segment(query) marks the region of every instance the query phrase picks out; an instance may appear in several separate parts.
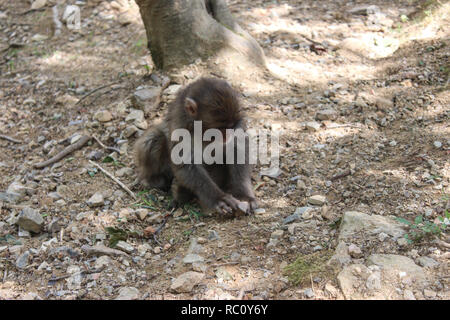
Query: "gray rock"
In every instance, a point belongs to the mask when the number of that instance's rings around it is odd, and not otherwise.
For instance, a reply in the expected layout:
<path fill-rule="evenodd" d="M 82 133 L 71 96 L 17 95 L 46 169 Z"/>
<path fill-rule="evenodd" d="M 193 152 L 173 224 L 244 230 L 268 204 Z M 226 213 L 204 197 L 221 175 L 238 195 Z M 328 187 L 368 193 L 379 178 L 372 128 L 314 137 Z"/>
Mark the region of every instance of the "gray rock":
<path fill-rule="evenodd" d="M 21 212 L 18 217 L 18 219 L 16 223 L 18 225 L 25 230 L 34 232 L 35 233 L 39 233 L 42 229 L 44 221 L 44 220 L 38 211 L 28 207 L 25 207 Z"/>
<path fill-rule="evenodd" d="M 347 38 L 343 40 L 339 43 L 338 47 L 346 50 L 351 51 L 368 58 L 373 59 L 378 59 L 387 57 L 393 54 L 399 47 L 399 41 L 395 38 L 368 33 L 369 34 L 363 34 L 357 37 L 353 38 Z"/>
<path fill-rule="evenodd" d="M 134 173 L 133 169 L 132 169 L 128 167 L 124 167 L 116 171 L 116 175 L 117 177 L 130 176 Z"/>
<path fill-rule="evenodd" d="M 53 218 L 49 225 L 47 227 L 47 231 L 52 234 L 55 233 L 59 232 L 61 230 L 61 226 L 58 218 Z"/>
<path fill-rule="evenodd" d="M 374 272 L 367 278 L 366 283 L 366 287 L 370 290 L 380 290 L 382 286 L 381 283 L 381 272 L 377 271 L 375 272 Z"/>
<path fill-rule="evenodd" d="M 17 268 L 22 269 L 28 266 L 29 259 L 30 255 L 30 252 L 29 251 L 25 251 L 24 253 L 17 258 L 15 264 Z"/>
<path fill-rule="evenodd" d="M 437 292 L 428 289 L 424 289 L 423 294 L 424 292 L 424 296 L 427 298 L 431 298 L 429 299 L 435 298 L 437 294 L 435 293 Z"/>
<path fill-rule="evenodd" d="M 425 256 L 421 256 L 423 257 L 418 258 L 418 261 L 419 265 L 423 267 L 432 268 L 439 265 L 439 263 L 433 259 Z"/>
<path fill-rule="evenodd" d="M 397 240 L 397 244 L 401 247 L 404 247 L 408 245 L 408 241 L 404 238 L 400 238 Z"/>
<path fill-rule="evenodd" d="M 403 293 L 404 299 L 407 300 L 416 300 L 416 299 L 412 291 L 410 290 L 405 289 Z"/>
<path fill-rule="evenodd" d="M 348 266 L 347 266 L 339 273 L 337 277 L 339 285 L 346 299 L 354 299 L 359 300 L 365 298 L 363 294 L 361 293 L 359 288 L 366 284 L 366 279 L 369 277 L 370 273 L 369 269 L 365 266 L 361 264 L 353 264 Z"/>
<path fill-rule="evenodd" d="M 321 125 L 320 124 L 320 123 L 314 121 L 312 122 L 306 122 L 305 126 L 306 130 L 311 131 L 309 132 L 314 132 L 320 130 Z"/>
<path fill-rule="evenodd" d="M 336 111 L 332 109 L 325 109 L 317 112 L 315 118 L 318 120 L 334 120 L 336 119 L 338 115 Z"/>
<path fill-rule="evenodd" d="M 354 244 L 350 244 L 349 248 L 348 246 L 348 251 L 351 257 L 356 258 L 360 258 L 362 256 L 362 252 L 360 248 Z"/>
<path fill-rule="evenodd" d="M 130 125 L 125 128 L 124 133 L 125 138 L 129 138 L 135 134 L 138 130 L 138 128 L 134 125 Z"/>
<path fill-rule="evenodd" d="M 178 293 L 188 293 L 192 291 L 194 287 L 200 283 L 203 279 L 204 278 L 204 274 L 198 272 L 191 271 L 184 273 L 178 277 L 173 281 L 171 286 L 170 289 L 175 292 Z"/>
<path fill-rule="evenodd" d="M 235 251 L 231 253 L 230 257 L 231 261 L 236 262 L 240 260 L 241 256 L 241 254 Z"/>
<path fill-rule="evenodd" d="M 94 116 L 94 120 L 96 120 L 100 122 L 108 122 L 112 120 L 112 115 L 109 111 L 105 110 L 100 111 L 96 112 Z"/>
<path fill-rule="evenodd" d="M 338 241 L 344 241 L 348 238 L 351 242 L 354 236 L 354 235 L 360 232 L 364 232 L 370 234 L 376 234 L 382 232 L 396 238 L 403 236 L 405 232 L 402 224 L 390 218 L 377 215 L 369 215 L 359 212 L 353 211 L 349 211 L 344 213 L 340 227 L 340 232 Z"/>
<path fill-rule="evenodd" d="M 321 195 L 315 195 L 308 198 L 308 203 L 309 203 L 313 205 L 318 205 L 320 206 L 325 204 L 326 202 L 326 197 Z"/>
<path fill-rule="evenodd" d="M 433 145 L 437 148 L 441 148 L 442 147 L 442 143 L 439 141 L 434 141 Z"/>
<path fill-rule="evenodd" d="M 197 254 L 192 253 L 188 253 L 183 259 L 183 263 L 186 264 L 191 264 L 200 262 L 204 262 L 204 258 L 201 256 Z"/>
<path fill-rule="evenodd" d="M 125 121 L 130 122 L 140 123 L 144 121 L 145 120 L 144 116 L 144 112 L 141 110 L 135 109 L 131 109 L 131 111 L 126 118 Z"/>
<path fill-rule="evenodd" d="M 304 293 L 306 297 L 310 298 L 314 298 L 315 296 L 315 295 L 312 289 L 310 288 L 308 288 L 304 290 Z"/>
<path fill-rule="evenodd" d="M 30 232 L 25 230 L 20 227 L 19 226 L 18 235 L 20 237 L 27 238 L 31 237 L 31 236 Z"/>
<path fill-rule="evenodd" d="M 203 273 L 206 272 L 207 268 L 207 265 L 205 263 L 201 262 L 194 262 L 192 265 L 192 269 L 197 272 Z"/>
<path fill-rule="evenodd" d="M 348 252 L 348 250 L 347 245 L 343 242 L 339 242 L 337 247 L 336 247 L 334 255 L 332 256 L 328 262 L 329 265 L 334 265 L 340 267 L 348 264 L 351 262 L 351 258 Z"/>
<path fill-rule="evenodd" d="M 307 219 L 311 218 L 313 209 L 312 207 L 298 207 L 293 214 L 287 217 L 283 220 L 283 224 L 288 224 L 298 220 L 300 220 L 300 218 Z"/>
<path fill-rule="evenodd" d="M 213 230 L 208 230 L 208 240 L 219 240 L 220 238 L 219 233 L 218 235 L 217 231 Z"/>
<path fill-rule="evenodd" d="M 124 241 L 118 241 L 116 245 L 117 249 L 118 249 L 127 253 L 132 253 L 134 251 L 134 247 L 130 244 Z"/>
<path fill-rule="evenodd" d="M 139 299 L 140 292 L 139 291 L 139 290 L 133 287 L 123 287 L 119 289 L 119 295 L 117 296 L 115 300 L 135 300 Z"/>
<path fill-rule="evenodd" d="M 147 109 L 158 101 L 161 91 L 162 90 L 158 87 L 151 87 L 149 88 L 141 89 L 134 92 L 133 98 L 132 101 L 135 107 L 145 110 Z"/>
<path fill-rule="evenodd" d="M 225 267 L 219 267 L 217 271 L 216 272 L 216 277 L 219 279 L 223 279 L 221 280 L 226 281 L 233 280 L 233 276 L 229 273 Z"/>
<path fill-rule="evenodd" d="M 87 201 L 87 205 L 90 207 L 98 207 L 104 205 L 104 199 L 103 195 L 99 192 L 96 192 L 95 194 L 91 196 L 91 198 Z"/>
<path fill-rule="evenodd" d="M 175 85 L 171 85 L 166 89 L 164 90 L 164 94 L 171 95 L 175 95 L 181 87 L 181 85 L 173 84 Z"/>
<path fill-rule="evenodd" d="M 359 5 L 348 10 L 349 13 L 356 15 L 367 15 L 375 13 L 380 11 L 379 7 L 375 5 L 369 5 L 365 4 L 367 5 Z"/>
<path fill-rule="evenodd" d="M 284 231 L 282 230 L 277 230 L 273 232 L 272 231 L 271 238 L 274 239 L 281 239 L 284 233 Z"/>
<path fill-rule="evenodd" d="M 367 262 L 370 265 L 376 265 L 382 268 L 384 272 L 389 272 L 396 276 L 401 272 L 405 272 L 409 276 L 413 277 L 417 281 L 425 281 L 426 277 L 423 269 L 415 264 L 413 260 L 407 257 L 399 255 L 391 254 L 374 254 L 368 257 Z"/>

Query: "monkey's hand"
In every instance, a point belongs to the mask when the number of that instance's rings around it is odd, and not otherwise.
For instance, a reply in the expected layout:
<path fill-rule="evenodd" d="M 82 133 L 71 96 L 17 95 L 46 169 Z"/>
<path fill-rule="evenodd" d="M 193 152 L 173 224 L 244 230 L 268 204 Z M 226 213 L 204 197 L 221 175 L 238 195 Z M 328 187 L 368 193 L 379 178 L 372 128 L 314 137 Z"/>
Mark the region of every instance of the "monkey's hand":
<path fill-rule="evenodd" d="M 254 213 L 254 212 L 259 206 L 259 205 L 258 201 L 254 198 L 252 198 L 248 199 L 248 200 L 250 207 L 249 213 Z"/>
<path fill-rule="evenodd" d="M 238 210 L 240 201 L 233 197 L 232 195 L 228 194 L 224 194 L 224 196 L 219 200 L 215 206 L 215 210 L 216 210 L 221 213 L 227 214 L 231 214 L 233 211 Z"/>

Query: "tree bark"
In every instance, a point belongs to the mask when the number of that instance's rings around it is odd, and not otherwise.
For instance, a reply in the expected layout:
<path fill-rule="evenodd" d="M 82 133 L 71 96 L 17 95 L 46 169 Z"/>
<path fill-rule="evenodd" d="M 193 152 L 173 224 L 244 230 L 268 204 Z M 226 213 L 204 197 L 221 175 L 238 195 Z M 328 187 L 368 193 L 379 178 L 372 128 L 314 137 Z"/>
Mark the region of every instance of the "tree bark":
<path fill-rule="evenodd" d="M 208 58 L 220 52 L 232 52 L 234 56 L 240 56 L 258 66 L 265 67 L 265 59 L 263 51 L 255 39 L 239 26 L 232 16 L 224 0 L 136 0 L 146 31 L 149 49 L 154 63 L 157 68 L 166 70 L 192 63 L 199 58 Z"/>

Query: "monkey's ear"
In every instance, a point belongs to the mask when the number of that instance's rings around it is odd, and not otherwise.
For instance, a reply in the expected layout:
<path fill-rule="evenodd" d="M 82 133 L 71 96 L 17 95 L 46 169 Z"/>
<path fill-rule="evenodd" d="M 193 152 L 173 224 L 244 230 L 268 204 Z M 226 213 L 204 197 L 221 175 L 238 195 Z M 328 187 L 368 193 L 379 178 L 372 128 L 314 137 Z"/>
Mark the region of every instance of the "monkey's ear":
<path fill-rule="evenodd" d="M 190 98 L 186 98 L 185 103 L 185 108 L 188 114 L 194 117 L 195 116 L 197 115 L 198 108 L 197 104 L 194 100 Z"/>

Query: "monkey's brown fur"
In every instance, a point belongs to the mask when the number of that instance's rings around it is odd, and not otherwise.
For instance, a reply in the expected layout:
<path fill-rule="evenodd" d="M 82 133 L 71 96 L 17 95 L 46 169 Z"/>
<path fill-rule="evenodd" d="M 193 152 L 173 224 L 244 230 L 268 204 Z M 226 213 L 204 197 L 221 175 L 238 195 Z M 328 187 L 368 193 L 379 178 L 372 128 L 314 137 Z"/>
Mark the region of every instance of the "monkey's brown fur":
<path fill-rule="evenodd" d="M 169 138 L 174 130 L 181 128 L 187 129 L 193 138 L 194 121 L 202 121 L 203 132 L 211 128 L 220 129 L 223 135 L 226 129 L 246 129 L 244 116 L 242 112 L 237 94 L 226 81 L 212 78 L 202 78 L 187 86 L 178 93 L 175 101 L 169 105 L 169 109 L 165 121 L 148 130 L 138 141 L 136 145 L 136 161 L 140 178 L 144 180 L 149 186 L 167 190 L 171 183 L 174 198 L 180 205 L 194 197 L 198 198 L 202 206 L 224 212 L 231 212 L 238 209 L 239 202 L 236 198 L 250 202 L 249 208 L 251 212 L 258 206 L 251 184 L 251 167 L 248 163 L 248 151 L 246 147 L 246 164 L 185 164 L 175 165 L 170 158 L 171 149 L 179 142 L 172 142 Z"/>

